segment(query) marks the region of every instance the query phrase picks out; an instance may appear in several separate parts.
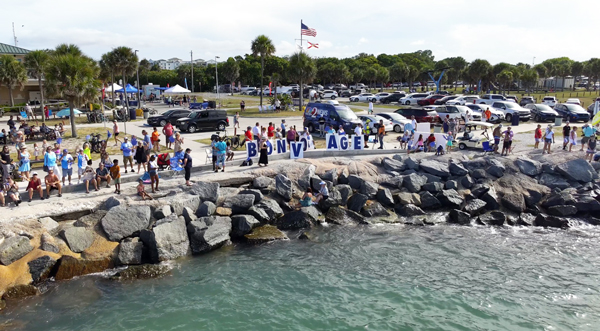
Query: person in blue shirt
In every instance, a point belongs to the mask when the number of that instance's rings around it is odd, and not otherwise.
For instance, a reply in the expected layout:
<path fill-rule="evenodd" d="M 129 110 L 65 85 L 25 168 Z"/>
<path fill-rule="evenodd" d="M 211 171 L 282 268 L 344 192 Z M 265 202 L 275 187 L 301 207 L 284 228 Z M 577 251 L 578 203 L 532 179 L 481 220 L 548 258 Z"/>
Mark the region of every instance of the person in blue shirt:
<path fill-rule="evenodd" d="M 78 177 L 78 184 L 81 180 L 81 178 L 84 173 L 85 170 L 89 159 L 87 155 L 83 153 L 83 149 L 80 147 L 77 151 L 77 157 Z"/>
<path fill-rule="evenodd" d="M 149 151 L 152 150 L 153 146 L 149 135 L 148 134 L 146 130 L 144 130 L 142 131 L 144 144 Z"/>
<path fill-rule="evenodd" d="M 125 169 L 125 173 L 127 173 L 127 162 L 129 162 L 131 168 L 131 172 L 134 172 L 133 165 L 133 144 L 128 141 L 128 137 L 124 137 L 123 140 L 124 140 L 120 148 L 123 154 L 123 168 Z"/>
<path fill-rule="evenodd" d="M 74 162 L 74 161 L 73 157 L 69 154 L 67 149 L 62 150 L 62 154 L 59 159 L 61 163 L 62 171 L 62 180 L 63 186 L 65 183 L 65 178 L 69 177 L 68 178 L 69 184 L 70 186 L 72 184 L 71 180 L 72 174 L 72 166 Z"/>
<path fill-rule="evenodd" d="M 62 176 L 60 168 L 57 165 L 57 159 L 56 154 L 52 151 L 52 147 L 48 146 L 46 150 L 46 152 L 44 156 L 44 166 L 46 171 L 49 171 L 49 169 L 53 169 L 54 170 L 54 174 L 58 176 Z"/>
<path fill-rule="evenodd" d="M 590 124 L 586 123 L 582 128 L 583 138 L 582 136 L 581 143 L 581 150 L 579 151 L 583 151 L 585 145 L 588 144 L 592 136 L 594 136 L 596 132 L 596 129 L 592 126 Z"/>
<path fill-rule="evenodd" d="M 217 169 L 216 167 L 215 172 L 218 172 L 218 165 L 222 163 L 222 172 L 226 171 L 225 170 L 225 159 L 226 151 L 227 147 L 225 141 L 224 143 L 222 137 L 219 137 L 217 142 L 215 144 L 215 148 L 217 159 L 216 163 Z"/>

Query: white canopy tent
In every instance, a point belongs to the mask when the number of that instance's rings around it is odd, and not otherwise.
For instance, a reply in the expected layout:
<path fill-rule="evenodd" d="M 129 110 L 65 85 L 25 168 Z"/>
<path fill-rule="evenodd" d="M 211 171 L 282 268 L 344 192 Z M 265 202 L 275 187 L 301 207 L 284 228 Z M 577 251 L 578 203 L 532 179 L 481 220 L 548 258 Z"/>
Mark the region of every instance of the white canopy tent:
<path fill-rule="evenodd" d="M 191 93 L 191 91 L 182 87 L 178 84 L 164 91 L 164 94 L 178 94 Z"/>
<path fill-rule="evenodd" d="M 105 93 L 111 93 L 114 89 L 114 91 L 122 89 L 123 87 L 115 83 L 112 84 L 112 85 L 105 88 Z M 100 90 L 102 90 L 101 88 Z"/>

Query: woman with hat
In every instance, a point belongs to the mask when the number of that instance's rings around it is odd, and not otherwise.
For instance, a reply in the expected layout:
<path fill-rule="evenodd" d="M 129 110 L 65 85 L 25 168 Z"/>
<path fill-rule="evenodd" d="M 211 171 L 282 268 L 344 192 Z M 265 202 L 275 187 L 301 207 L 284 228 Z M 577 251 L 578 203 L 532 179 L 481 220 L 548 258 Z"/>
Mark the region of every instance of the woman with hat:
<path fill-rule="evenodd" d="M 24 179 L 28 181 L 30 180 L 29 175 L 29 173 L 31 169 L 30 159 L 30 155 L 26 148 L 27 147 L 23 144 L 22 144 L 18 153 L 19 165 L 19 171 Z"/>

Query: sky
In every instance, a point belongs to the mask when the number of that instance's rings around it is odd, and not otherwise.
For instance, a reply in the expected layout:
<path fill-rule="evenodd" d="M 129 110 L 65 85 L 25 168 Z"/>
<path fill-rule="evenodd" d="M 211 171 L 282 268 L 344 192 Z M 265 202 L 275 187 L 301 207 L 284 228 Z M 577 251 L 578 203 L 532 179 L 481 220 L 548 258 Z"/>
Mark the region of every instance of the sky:
<path fill-rule="evenodd" d="M 317 31 L 317 37 L 305 37 L 304 50 L 313 57 L 351 57 L 360 53 L 375 54 L 396 54 L 428 49 L 433 51 L 436 60 L 460 55 L 469 61 L 482 57 L 494 64 L 499 62 L 518 63 L 539 63 L 549 58 L 565 56 L 581 62 L 600 55 L 600 45 L 597 41 L 598 29 L 594 16 L 600 8 L 600 1 L 513 0 L 495 1 L 480 0 L 374 1 L 339 0 L 267 1 L 187 1 L 146 0 L 142 1 L 30 0 L 26 1 L 3 1 L 0 25 L 0 42 L 14 45 L 12 22 L 14 23 L 19 46 L 30 50 L 52 48 L 61 43 L 76 44 L 88 55 L 96 59 L 113 48 L 123 46 L 139 50 L 140 59 L 165 59 L 177 57 L 188 61 L 192 50 L 195 59 L 210 60 L 219 55 L 221 61 L 230 56 L 250 54 L 251 41 L 260 34 L 267 35 L 273 42 L 278 56 L 290 55 L 299 49 L 300 21 Z M 306 40 L 318 45 L 318 49 L 307 49 Z"/>

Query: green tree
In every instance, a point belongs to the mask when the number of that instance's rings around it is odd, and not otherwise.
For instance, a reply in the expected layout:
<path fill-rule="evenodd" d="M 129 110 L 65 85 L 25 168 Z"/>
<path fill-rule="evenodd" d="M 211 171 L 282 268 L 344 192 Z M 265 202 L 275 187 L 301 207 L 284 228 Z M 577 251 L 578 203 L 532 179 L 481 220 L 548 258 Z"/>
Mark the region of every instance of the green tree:
<path fill-rule="evenodd" d="M 402 61 L 398 60 L 397 62 L 392 65 L 389 69 L 389 73 L 390 79 L 394 82 L 400 82 L 406 78 L 408 70 L 406 66 Z"/>
<path fill-rule="evenodd" d="M 480 82 L 482 82 L 485 78 L 489 76 L 492 71 L 492 67 L 487 60 L 477 59 L 470 63 L 467 69 L 467 74 L 470 79 L 470 83 L 474 84 L 481 88 Z"/>
<path fill-rule="evenodd" d="M 14 107 L 13 89 L 20 85 L 21 89 L 22 89 L 27 81 L 27 72 L 24 65 L 18 61 L 11 55 L 0 55 L 0 85 L 6 85 L 9 91 L 10 101 L 10 105 Z"/>
<path fill-rule="evenodd" d="M 66 52 L 67 53 L 54 52 L 50 59 L 47 67 L 46 78 L 47 90 L 49 94 L 67 100 L 69 105 L 72 137 L 77 137 L 74 109 L 77 101 L 83 99 L 90 99 L 93 95 L 97 96 L 101 84 L 97 79 L 100 70 L 95 61 L 88 57 L 81 54 Z"/>
<path fill-rule="evenodd" d="M 537 71 L 533 69 L 528 69 L 523 72 L 521 79 L 526 89 L 530 89 L 536 86 L 537 83 L 539 78 L 539 75 Z"/>
<path fill-rule="evenodd" d="M 382 66 L 379 66 L 375 69 L 377 70 L 376 78 L 378 82 L 381 82 L 381 86 L 380 91 L 381 93 L 383 90 L 384 84 L 388 82 L 389 80 L 389 73 L 388 69 Z"/>
<path fill-rule="evenodd" d="M 44 103 L 44 92 L 42 82 L 50 56 L 47 51 L 43 50 L 36 50 L 28 53 L 25 57 L 25 65 L 27 69 L 30 76 L 38 79 L 38 83 L 40 91 L 40 110 L 42 110 L 42 120 L 45 124 L 45 116 L 43 115 Z"/>
<path fill-rule="evenodd" d="M 414 65 L 409 65 L 407 66 L 406 79 L 407 79 L 409 84 L 409 88 L 412 88 L 413 84 L 414 81 L 418 78 L 420 74 L 420 70 Z"/>
<path fill-rule="evenodd" d="M 261 84 L 259 89 L 262 91 L 264 87 L 264 78 L 265 58 L 269 57 L 276 51 L 275 47 L 272 42 L 271 39 L 264 35 L 259 35 L 253 40 L 251 44 L 251 48 L 253 55 L 257 56 L 259 55 L 261 59 L 261 78 L 260 82 Z M 260 105 L 263 106 L 263 97 L 261 92 L 260 96 Z"/>
<path fill-rule="evenodd" d="M 115 64 L 114 57 L 114 52 L 109 52 L 102 55 L 99 64 L 101 69 L 104 73 L 103 76 L 110 76 L 111 91 L 112 107 L 115 108 L 115 92 L 111 85 L 115 83 L 115 73 L 117 69 Z"/>
<path fill-rule="evenodd" d="M 235 85 L 235 81 L 239 78 L 240 69 L 238 64 L 236 60 L 232 57 L 229 57 L 225 63 L 223 63 L 222 68 L 220 71 L 227 82 L 232 83 L 230 84 Z"/>
<path fill-rule="evenodd" d="M 147 84 L 149 83 L 148 78 L 148 73 L 151 69 L 152 65 L 150 63 L 147 59 L 142 59 L 139 64 L 139 72 L 140 76 L 145 76 L 146 78 Z"/>
<path fill-rule="evenodd" d="M 112 49 L 112 58 L 115 71 L 121 73 L 122 77 L 123 85 L 123 89 L 127 88 L 126 87 L 127 81 L 127 77 L 132 75 L 136 72 L 138 61 L 138 57 L 131 48 L 123 46 Z M 128 109 L 129 105 L 127 93 L 122 93 L 124 94 L 125 106 Z"/>
<path fill-rule="evenodd" d="M 303 91 L 302 87 L 303 83 L 311 83 L 315 79 L 317 72 L 317 68 L 312 58 L 305 53 L 300 52 L 292 54 L 289 59 L 289 66 L 288 75 L 293 82 L 299 81 L 300 87 L 300 108 L 302 108 L 303 98 Z"/>
<path fill-rule="evenodd" d="M 496 77 L 499 82 L 505 89 L 505 90 L 509 90 L 511 85 L 513 81 L 513 72 L 508 69 L 505 69 L 499 73 Z"/>

